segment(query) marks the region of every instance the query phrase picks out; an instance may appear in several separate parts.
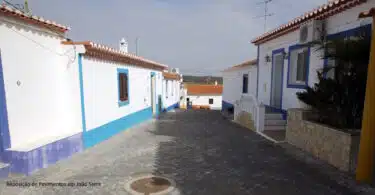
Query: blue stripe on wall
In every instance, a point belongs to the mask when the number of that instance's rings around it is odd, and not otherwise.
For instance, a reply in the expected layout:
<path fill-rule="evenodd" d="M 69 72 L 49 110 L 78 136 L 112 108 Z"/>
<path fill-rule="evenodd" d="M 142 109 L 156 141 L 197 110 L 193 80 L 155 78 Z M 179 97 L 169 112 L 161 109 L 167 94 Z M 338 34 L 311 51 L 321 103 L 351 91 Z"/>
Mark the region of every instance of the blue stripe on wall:
<path fill-rule="evenodd" d="M 0 52 L 0 153 L 2 157 L 3 155 L 4 150 L 11 147 L 9 130 L 8 119 L 7 111 L 6 96 L 4 78 L 2 62 L 1 53 L 1 49 Z"/>
<path fill-rule="evenodd" d="M 82 55 L 80 53 L 78 56 L 79 78 L 80 86 L 80 94 L 81 108 L 82 126 L 82 131 L 85 132 L 86 130 L 85 110 L 84 95 L 83 75 L 82 59 Z"/>
<path fill-rule="evenodd" d="M 148 108 L 135 112 L 123 117 L 116 120 L 108 123 L 101 126 L 85 132 L 83 135 L 83 140 L 85 149 L 93 146 L 111 137 L 116 134 L 133 126 L 147 120 L 152 118 L 152 109 L 153 108 L 149 107 Z"/>
<path fill-rule="evenodd" d="M 257 76 L 256 91 L 256 97 L 258 100 L 258 94 L 259 92 L 258 93 L 259 87 L 258 87 L 259 85 L 259 67 L 260 69 L 259 62 L 259 57 L 260 53 L 259 55 L 260 50 L 260 46 L 258 44 L 257 49 L 257 66 L 256 64 L 257 68 Z"/>
<path fill-rule="evenodd" d="M 174 103 L 176 104 L 173 104 L 170 106 L 164 109 L 164 112 L 167 112 L 176 108 L 179 108 L 179 103 Z"/>
<path fill-rule="evenodd" d="M 19 151 L 12 151 L 6 150 L 4 158 L 4 162 L 10 163 L 10 172 L 15 173 L 19 173 L 29 175 L 35 171 L 39 169 L 48 167 L 48 165 L 54 164 L 58 161 L 69 157 L 75 153 L 83 151 L 82 137 L 81 133 L 80 133 L 64 138 L 37 148 L 30 151 L 23 152 Z"/>

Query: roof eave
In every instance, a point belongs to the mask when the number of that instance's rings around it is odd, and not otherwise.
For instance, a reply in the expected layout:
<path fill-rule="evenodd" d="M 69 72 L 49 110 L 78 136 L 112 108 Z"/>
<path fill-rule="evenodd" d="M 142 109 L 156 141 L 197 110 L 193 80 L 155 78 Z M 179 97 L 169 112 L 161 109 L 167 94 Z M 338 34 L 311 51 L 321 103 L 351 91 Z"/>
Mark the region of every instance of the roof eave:
<path fill-rule="evenodd" d="M 325 4 L 296 18 L 286 24 L 281 25 L 278 27 L 256 38 L 251 41 L 254 45 L 259 45 L 266 42 L 298 29 L 300 24 L 312 19 L 324 19 L 356 6 L 361 4 L 367 2 L 367 0 L 337 0 L 337 1 Z"/>

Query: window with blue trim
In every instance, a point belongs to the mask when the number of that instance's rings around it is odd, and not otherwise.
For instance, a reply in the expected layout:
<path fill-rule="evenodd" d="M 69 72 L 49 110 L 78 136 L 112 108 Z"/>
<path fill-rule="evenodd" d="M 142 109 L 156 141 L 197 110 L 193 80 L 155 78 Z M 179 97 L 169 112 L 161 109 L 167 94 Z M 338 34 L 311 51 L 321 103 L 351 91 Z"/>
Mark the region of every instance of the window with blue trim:
<path fill-rule="evenodd" d="M 371 37 L 371 24 L 367 24 L 367 25 L 357 27 L 353 29 L 351 29 L 333 34 L 328 35 L 326 38 L 328 42 L 336 40 L 344 39 L 355 39 L 359 36 Z M 324 60 L 324 67 L 327 68 L 331 68 L 325 73 L 324 77 L 334 79 L 335 75 L 335 70 L 334 68 L 338 62 L 335 59 L 331 58 L 327 58 L 325 59 Z M 329 53 L 334 53 L 335 51 L 330 50 L 332 51 L 325 51 Z"/>
<path fill-rule="evenodd" d="M 288 83 L 289 87 L 292 87 L 307 86 L 308 80 L 309 57 L 309 47 L 295 46 L 289 48 L 289 58 Z"/>
<path fill-rule="evenodd" d="M 128 104 L 129 102 L 129 77 L 128 70 L 126 69 L 118 69 L 118 75 L 117 73 L 118 79 L 118 100 L 119 106 L 123 106 Z"/>

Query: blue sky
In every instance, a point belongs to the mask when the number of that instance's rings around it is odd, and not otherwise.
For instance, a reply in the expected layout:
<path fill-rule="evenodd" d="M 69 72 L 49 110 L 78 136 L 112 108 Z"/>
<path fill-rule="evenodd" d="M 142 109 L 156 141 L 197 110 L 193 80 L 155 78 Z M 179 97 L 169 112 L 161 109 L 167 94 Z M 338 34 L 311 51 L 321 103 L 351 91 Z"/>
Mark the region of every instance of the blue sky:
<path fill-rule="evenodd" d="M 220 71 L 227 67 L 256 58 L 256 48 L 249 41 L 255 37 L 263 33 L 263 19 L 254 19 L 255 16 L 262 15 L 265 7 L 256 3 L 262 0 L 58 0 L 29 0 L 29 4 L 33 14 L 70 26 L 71 30 L 68 34 L 71 39 L 78 41 L 90 40 L 116 48 L 121 37 L 128 38 L 130 52 L 135 52 L 135 39 L 139 36 L 139 54 L 144 57 L 170 66 L 179 68 L 183 74 L 208 75 L 218 75 Z M 269 5 L 269 12 L 276 14 L 268 19 L 268 31 L 317 6 L 327 2 L 327 0 L 273 0 Z M 7 0 L 14 3 L 24 2 L 21 0 Z"/>

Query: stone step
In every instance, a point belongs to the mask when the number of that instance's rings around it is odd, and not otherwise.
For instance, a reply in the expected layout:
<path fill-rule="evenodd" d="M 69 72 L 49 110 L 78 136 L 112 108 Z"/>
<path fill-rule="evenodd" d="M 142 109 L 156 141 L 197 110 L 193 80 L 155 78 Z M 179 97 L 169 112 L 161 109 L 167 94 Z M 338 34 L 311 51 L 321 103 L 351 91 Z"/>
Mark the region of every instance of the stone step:
<path fill-rule="evenodd" d="M 284 125 L 265 125 L 264 130 L 267 131 L 284 131 L 286 130 L 286 126 Z"/>
<path fill-rule="evenodd" d="M 265 122 L 266 127 L 267 125 L 269 126 L 286 125 L 286 120 L 281 120 L 277 119 L 279 120 L 271 119 L 266 119 Z"/>
<path fill-rule="evenodd" d="M 9 176 L 10 172 L 10 165 L 5 163 L 0 162 L 0 178 L 7 178 Z"/>
<path fill-rule="evenodd" d="M 265 116 L 265 120 L 283 120 L 283 115 L 279 113 L 266 113 Z"/>

